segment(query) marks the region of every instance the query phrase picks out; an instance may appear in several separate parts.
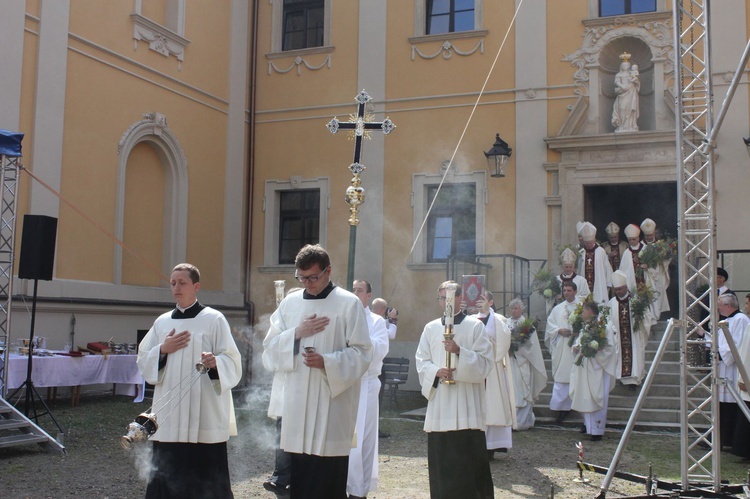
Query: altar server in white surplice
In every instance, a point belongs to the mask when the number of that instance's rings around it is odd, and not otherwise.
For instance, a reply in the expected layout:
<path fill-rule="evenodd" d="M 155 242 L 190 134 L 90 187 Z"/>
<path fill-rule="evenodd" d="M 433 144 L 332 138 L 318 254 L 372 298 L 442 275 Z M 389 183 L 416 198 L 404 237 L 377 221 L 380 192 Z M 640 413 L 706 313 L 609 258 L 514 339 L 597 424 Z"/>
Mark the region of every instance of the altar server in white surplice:
<path fill-rule="evenodd" d="M 521 431 L 527 430 L 533 427 L 535 423 L 535 415 L 533 411 L 533 406 L 540 393 L 547 385 L 547 373 L 539 341 L 538 333 L 535 333 L 523 344 L 518 347 L 517 351 L 510 354 L 510 363 L 513 377 L 516 412 L 516 430 Z M 512 315 L 506 319 L 506 323 L 511 332 L 524 320 L 523 313 L 524 304 L 519 298 L 511 300 L 508 306 Z"/>
<path fill-rule="evenodd" d="M 177 497 L 232 497 L 227 456 L 227 442 L 230 436 L 238 435 L 231 390 L 240 380 L 242 374 L 241 357 L 231 333 L 229 325 L 221 313 L 198 302 L 197 295 L 200 285 L 200 272 L 193 264 L 182 263 L 173 269 L 170 279 L 171 290 L 177 305 L 175 309 L 158 317 L 139 345 L 137 365 L 146 382 L 154 385 L 153 413 L 157 414 L 159 428 L 151 438 L 153 445 L 152 462 L 153 468 L 146 491 L 146 498 Z M 199 361 L 210 370 L 192 383 L 188 382 L 197 375 L 195 366 Z"/>
<path fill-rule="evenodd" d="M 445 340 L 445 317 L 432 321 L 425 326 L 419 342 L 415 358 L 422 393 L 428 401 L 424 429 L 427 433 L 430 497 L 434 499 L 452 499 L 460 497 L 492 498 L 494 494 L 485 436 L 485 380 L 490 373 L 494 362 L 493 348 L 483 325 L 478 319 L 466 315 L 459 311 L 454 317 L 453 340 Z M 445 314 L 447 285 L 456 286 L 456 304 L 460 302 L 461 287 L 452 281 L 445 281 L 438 289 L 438 298 Z M 451 352 L 453 361 L 452 369 L 446 368 L 446 352 Z M 454 385 L 440 382 L 454 380 Z M 460 310 L 459 306 L 453 306 L 454 310 Z"/>
<path fill-rule="evenodd" d="M 628 289 L 626 275 L 622 270 L 613 272 L 612 281 L 614 296 L 609 303 L 610 310 L 609 319 L 617 345 L 617 360 L 616 377 L 623 385 L 631 385 L 634 390 L 636 385 L 640 385 L 645 375 L 645 352 L 652 325 L 657 323 L 648 306 L 637 330 L 632 309 L 633 296 Z"/>
<path fill-rule="evenodd" d="M 577 287 L 577 299 L 581 301 L 585 300 L 590 293 L 590 290 L 587 282 L 584 276 L 580 275 L 575 272 L 577 259 L 580 257 L 568 247 L 562 251 L 559 259 L 563 271 L 557 277 L 562 287 L 563 283 L 571 281 L 575 283 Z"/>
<path fill-rule="evenodd" d="M 551 358 L 552 375 L 554 382 L 552 395 L 550 401 L 550 409 L 558 412 L 556 422 L 560 425 L 568 415 L 571 409 L 571 400 L 569 396 L 570 376 L 573 361 L 571 347 L 569 343 L 572 333 L 569 318 L 574 312 L 579 302 L 576 296 L 577 288 L 574 282 L 570 281 L 563 284 L 563 296 L 565 301 L 554 307 L 547 320 L 545 335 L 545 344 L 550 352 Z"/>
<path fill-rule="evenodd" d="M 370 310 L 368 304 L 372 295 L 372 288 L 369 282 L 362 280 L 354 280 L 352 291 L 360 300 L 364 308 L 373 349 L 371 363 L 361 380 L 361 384 L 356 426 L 357 444 L 350 452 L 347 485 L 347 492 L 350 499 L 366 497 L 367 493 L 377 489 L 378 479 L 378 468 L 379 396 L 381 383 L 378 378 L 381 373 L 383 361 L 389 350 L 389 340 L 385 319 Z"/>
<path fill-rule="evenodd" d="M 494 350 L 494 366 L 486 381 L 486 440 L 489 459 L 493 459 L 495 452 L 505 452 L 512 447 L 512 431 L 516 426 L 516 415 L 513 376 L 509 355 L 511 336 L 510 330 L 507 326 L 505 317 L 500 314 L 494 312 L 494 297 L 490 291 L 485 291 L 476 304 L 480 311 L 477 317 L 485 324 L 485 328 Z"/>
<path fill-rule="evenodd" d="M 616 364 L 616 342 L 611 328 L 605 326 L 607 345 L 603 347 L 592 357 L 583 358 L 579 365 L 573 364 L 570 381 L 570 397 L 572 401 L 572 409 L 580 413 L 583 417 L 586 430 L 592 441 L 601 440 L 606 426 L 609 392 L 614 387 Z M 583 308 L 582 317 L 584 321 L 584 327 L 574 343 L 573 350 L 574 360 L 579 356 L 580 341 L 586 329 L 596 327 L 600 307 L 595 302 L 585 302 Z"/>
<path fill-rule="evenodd" d="M 346 498 L 349 453 L 351 449 L 359 401 L 360 381 L 372 359 L 372 346 L 362 303 L 355 295 L 333 284 L 330 279 L 331 265 L 328 253 L 318 245 L 307 245 L 300 250 L 295 259 L 296 277 L 305 287 L 305 291 L 285 297 L 271 317 L 271 325 L 263 344 L 270 366 L 276 371 L 286 372 L 282 413 L 281 448 L 291 454 L 291 495 L 301 497 Z"/>
<path fill-rule="evenodd" d="M 581 232 L 584 246 L 582 257 L 579 263 L 578 274 L 582 275 L 586 280 L 595 302 L 601 304 L 606 303 L 609 299 L 609 288 L 611 285 L 611 275 L 613 270 L 610 265 L 608 257 L 605 250 L 597 244 L 596 239 L 597 228 L 589 222 L 584 222 Z"/>

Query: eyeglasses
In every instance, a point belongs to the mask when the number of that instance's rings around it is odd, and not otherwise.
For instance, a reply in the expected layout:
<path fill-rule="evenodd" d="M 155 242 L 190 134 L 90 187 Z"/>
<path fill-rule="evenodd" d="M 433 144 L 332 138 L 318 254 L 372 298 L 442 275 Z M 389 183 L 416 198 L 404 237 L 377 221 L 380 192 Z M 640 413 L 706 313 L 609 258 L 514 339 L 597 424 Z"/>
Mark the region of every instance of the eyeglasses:
<path fill-rule="evenodd" d="M 321 273 L 316 276 L 302 276 L 298 275 L 295 271 L 295 279 L 301 283 L 309 282 L 312 284 L 317 283 L 320 278 L 326 273 L 329 267 L 326 267 Z"/>

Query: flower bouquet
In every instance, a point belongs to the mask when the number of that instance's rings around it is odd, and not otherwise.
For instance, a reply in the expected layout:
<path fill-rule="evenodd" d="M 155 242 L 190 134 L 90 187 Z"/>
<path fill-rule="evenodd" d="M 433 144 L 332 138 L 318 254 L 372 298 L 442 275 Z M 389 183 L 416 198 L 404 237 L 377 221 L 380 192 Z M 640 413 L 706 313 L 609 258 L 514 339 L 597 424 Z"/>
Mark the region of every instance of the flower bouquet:
<path fill-rule="evenodd" d="M 637 287 L 636 291 L 630 301 L 630 310 L 633 316 L 633 330 L 636 331 L 641 329 L 646 311 L 653 302 L 656 301 L 658 294 L 651 288 L 644 283 L 640 283 Z"/>
<path fill-rule="evenodd" d="M 645 264 L 649 268 L 655 268 L 662 263 L 672 260 L 677 250 L 677 242 L 673 239 L 662 239 L 646 245 L 639 253 L 639 260 L 641 264 Z M 640 268 L 636 270 L 641 277 L 644 269 Z"/>
<path fill-rule="evenodd" d="M 609 313 L 609 307 L 602 306 L 598 317 L 584 323 L 578 340 L 579 348 L 578 356 L 574 362 L 575 366 L 582 366 L 584 358 L 594 357 L 600 350 L 608 346 L 608 342 L 606 332 L 607 324 L 607 320 Z"/>
<path fill-rule="evenodd" d="M 574 310 L 568 317 L 568 322 L 571 328 L 572 333 L 568 342 L 568 346 L 572 347 L 574 344 L 576 339 L 580 333 L 584 325 L 584 321 L 582 317 L 583 307 L 585 302 L 593 299 L 590 294 L 584 301 L 577 304 Z"/>
<path fill-rule="evenodd" d="M 541 269 L 535 274 L 535 278 L 532 284 L 532 289 L 543 297 L 548 300 L 551 300 L 562 293 L 560 282 L 555 273 L 547 269 Z"/>
<path fill-rule="evenodd" d="M 532 319 L 526 318 L 511 329 L 511 341 L 509 353 L 514 354 L 521 347 L 526 344 L 532 335 L 536 333 L 536 324 Z"/>

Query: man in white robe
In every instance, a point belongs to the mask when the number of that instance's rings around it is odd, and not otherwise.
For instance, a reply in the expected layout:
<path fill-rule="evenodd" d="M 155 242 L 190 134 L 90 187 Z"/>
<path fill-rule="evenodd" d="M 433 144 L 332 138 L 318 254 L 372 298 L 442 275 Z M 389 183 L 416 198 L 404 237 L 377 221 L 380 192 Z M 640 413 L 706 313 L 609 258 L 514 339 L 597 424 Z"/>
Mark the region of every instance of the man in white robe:
<path fill-rule="evenodd" d="M 718 296 L 717 305 L 718 312 L 726 317 L 725 321 L 735 346 L 739 347 L 742 342 L 747 329 L 750 324 L 750 318 L 739 311 L 739 303 L 736 295 L 729 293 Z M 733 435 L 737 418 L 745 416 L 740 414 L 735 400 L 725 386 L 719 385 L 720 417 L 719 421 L 722 446 L 731 446 L 734 439 Z M 719 354 L 719 377 L 725 379 L 727 384 L 737 385 L 738 373 L 736 364 L 724 332 L 719 330 L 716 335 L 718 339 L 717 347 Z"/>
<path fill-rule="evenodd" d="M 230 436 L 238 435 L 231 390 L 240 380 L 242 373 L 241 358 L 226 320 L 221 313 L 198 302 L 197 295 L 200 285 L 200 272 L 194 265 L 183 263 L 173 269 L 170 280 L 172 294 L 176 301 L 176 309 L 160 316 L 140 343 L 137 362 L 138 367 L 146 382 L 154 385 L 153 412 L 156 416 L 159 428 L 150 439 L 153 443 L 152 463 L 153 467 L 146 493 L 146 498 L 203 496 L 208 497 L 232 497 L 227 458 L 227 442 Z M 198 375 L 195 366 L 199 362 L 209 369 L 207 374 Z"/>
<path fill-rule="evenodd" d="M 271 317 L 271 325 L 264 342 L 270 366 L 276 371 L 286 372 L 282 417 L 281 448 L 292 454 L 290 491 L 293 497 L 328 497 L 336 499 L 346 499 L 348 462 L 356 421 L 361 378 L 369 366 L 372 356 L 372 346 L 362 303 L 355 295 L 334 285 L 330 279 L 331 267 L 329 255 L 320 245 L 307 245 L 301 249 L 295 260 L 296 278 L 303 283 L 305 290 L 285 297 Z"/>
<path fill-rule="evenodd" d="M 459 311 L 454 317 L 453 340 L 445 340 L 445 317 L 432 321 L 425 326 L 418 345 L 415 358 L 422 393 L 428 402 L 424 426 L 424 430 L 428 435 L 428 463 L 430 487 L 430 497 L 434 499 L 453 499 L 458 497 L 493 498 L 494 493 L 484 431 L 485 425 L 485 380 L 492 370 L 494 352 L 483 325 L 478 319 L 467 316 Z M 438 298 L 445 314 L 446 286 L 456 286 L 456 300 L 461 295 L 461 287 L 453 281 L 447 281 L 438 288 Z M 450 369 L 446 367 L 446 351 L 452 355 L 452 365 Z M 461 310 L 457 305 L 452 310 Z"/>
<path fill-rule="evenodd" d="M 576 296 L 579 301 L 584 301 L 591 292 L 584 276 L 580 275 L 575 272 L 578 255 L 567 247 L 560 255 L 560 260 L 562 271 L 557 277 L 561 285 L 561 289 L 563 283 L 571 281 L 575 283 L 577 287 L 577 292 Z"/>
<path fill-rule="evenodd" d="M 615 295 L 609 302 L 610 311 L 609 320 L 615 339 L 620 342 L 616 345 L 617 359 L 616 377 L 623 385 L 630 385 L 633 389 L 642 382 L 645 375 L 645 352 L 651 328 L 656 321 L 651 312 L 650 307 L 646 309 L 639 328 L 635 329 L 635 320 L 631 307 L 633 296 L 628 289 L 626 276 L 623 271 L 619 270 L 613 273 L 612 279 L 613 291 Z"/>
<path fill-rule="evenodd" d="M 372 300 L 371 311 L 385 320 L 389 342 L 395 340 L 397 333 L 398 311 L 394 308 L 389 307 L 385 299 L 381 298 L 376 298 Z M 381 385 L 379 395 L 379 410 L 383 405 L 383 398 L 385 391 L 385 379 L 386 373 L 382 369 L 379 378 Z M 391 435 L 378 428 L 378 434 L 379 438 L 387 438 Z"/>
<path fill-rule="evenodd" d="M 512 446 L 512 431 L 516 426 L 515 396 L 514 392 L 513 375 L 509 355 L 511 339 L 511 333 L 504 316 L 494 312 L 494 297 L 490 291 L 485 291 L 476 302 L 480 311 L 477 315 L 484 325 L 494 350 L 494 363 L 492 371 L 487 377 L 485 385 L 486 407 L 486 426 L 485 434 L 489 459 L 493 459 L 495 452 L 507 452 Z"/>
<path fill-rule="evenodd" d="M 592 441 L 601 441 L 606 424 L 609 393 L 614 385 L 616 365 L 616 341 L 611 328 L 605 326 L 607 345 L 601 348 L 593 357 L 583 358 L 580 365 L 573 364 L 570 381 L 570 394 L 573 409 L 582 414 L 586 431 Z M 587 324 L 577 338 L 573 348 L 574 360 L 579 356 L 580 340 L 586 328 L 595 327 L 598 318 L 599 308 L 597 304 L 592 302 L 588 302 L 584 304 L 582 317 Z"/>
<path fill-rule="evenodd" d="M 578 274 L 582 275 L 586 280 L 593 296 L 595 302 L 601 304 L 606 303 L 609 299 L 609 288 L 611 285 L 611 279 L 612 269 L 605 250 L 598 245 L 596 241 L 597 228 L 589 222 L 584 222 L 581 232 L 584 246 L 582 257 L 579 264 Z"/>
<path fill-rule="evenodd" d="M 656 311 L 660 314 L 655 317 L 658 319 L 661 313 L 669 312 L 670 308 L 667 291 L 669 287 L 670 283 L 669 266 L 671 261 L 667 260 L 659 263 L 655 269 L 648 269 L 654 271 L 654 284 L 653 288 L 659 293 L 656 302 Z M 656 242 L 656 223 L 648 217 L 641 224 L 641 228 L 644 238 L 644 243 L 647 245 Z"/>
<path fill-rule="evenodd" d="M 381 383 L 378 378 L 382 370 L 383 360 L 389 350 L 389 342 L 385 319 L 371 311 L 368 304 L 372 294 L 372 288 L 369 282 L 362 280 L 354 280 L 352 291 L 360 300 L 364 308 L 373 349 L 370 365 L 362 377 L 356 425 L 356 446 L 350 450 L 347 484 L 347 492 L 350 499 L 360 499 L 366 497 L 367 493 L 377 489 L 378 476 L 377 456 L 378 452 L 379 412 L 379 395 Z"/>
<path fill-rule="evenodd" d="M 535 415 L 533 411 L 533 406 L 542 390 L 547 386 L 547 373 L 539 341 L 538 334 L 533 334 L 525 344 L 519 346 L 517 351 L 510 354 L 510 362 L 513 378 L 516 414 L 516 430 L 521 431 L 527 430 L 533 427 L 535 423 Z M 514 328 L 526 319 L 523 315 L 524 305 L 521 299 L 515 298 L 509 304 L 510 316 L 505 319 L 512 336 Z"/>
<path fill-rule="evenodd" d="M 551 362 L 552 376 L 554 381 L 553 390 L 550 401 L 550 409 L 557 412 L 556 423 L 561 424 L 569 414 L 572 402 L 569 396 L 570 378 L 573 360 L 571 347 L 569 343 L 573 333 L 568 318 L 574 313 L 576 306 L 580 303 L 576 296 L 577 291 L 575 283 L 571 282 L 563 283 L 563 293 L 564 301 L 554 308 L 548 317 L 545 332 L 545 344 L 551 355 Z"/>

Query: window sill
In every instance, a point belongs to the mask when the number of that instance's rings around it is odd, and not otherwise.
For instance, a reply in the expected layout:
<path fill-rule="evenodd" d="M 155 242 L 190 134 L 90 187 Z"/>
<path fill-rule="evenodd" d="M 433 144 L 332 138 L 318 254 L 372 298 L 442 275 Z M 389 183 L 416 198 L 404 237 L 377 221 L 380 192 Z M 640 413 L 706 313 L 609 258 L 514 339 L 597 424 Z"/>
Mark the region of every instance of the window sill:
<path fill-rule="evenodd" d="M 488 30 L 474 30 L 470 31 L 466 31 L 445 33 L 438 34 L 422 35 L 411 37 L 408 40 L 410 44 L 416 44 L 433 42 L 438 41 L 443 41 L 460 39 L 483 38 L 489 34 Z"/>
<path fill-rule="evenodd" d="M 307 55 L 322 54 L 330 54 L 335 50 L 335 46 L 323 46 L 319 47 L 315 47 L 302 49 L 298 49 L 278 52 L 274 52 L 266 54 L 265 57 L 270 60 L 293 57 L 302 57 Z"/>

